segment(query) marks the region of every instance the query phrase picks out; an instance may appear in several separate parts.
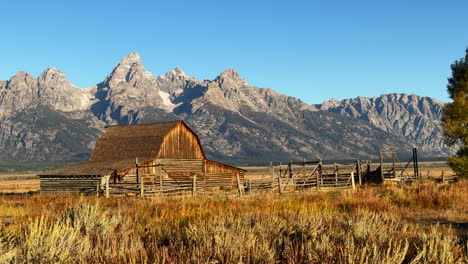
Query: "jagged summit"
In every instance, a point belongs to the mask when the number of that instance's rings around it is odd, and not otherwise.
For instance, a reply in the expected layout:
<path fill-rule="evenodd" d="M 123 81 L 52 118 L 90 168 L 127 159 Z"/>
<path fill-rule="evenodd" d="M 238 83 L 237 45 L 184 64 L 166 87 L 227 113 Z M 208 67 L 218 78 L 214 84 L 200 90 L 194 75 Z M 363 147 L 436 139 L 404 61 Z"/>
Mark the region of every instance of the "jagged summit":
<path fill-rule="evenodd" d="M 129 54 L 122 59 L 119 64 L 126 65 L 132 64 L 134 63 L 141 62 L 141 58 L 139 54 L 140 53 L 134 52 Z"/>
<path fill-rule="evenodd" d="M 177 67 L 176 68 L 170 71 L 169 73 L 179 76 L 189 77 L 181 68 Z"/>
<path fill-rule="evenodd" d="M 11 78 L 14 78 L 16 76 L 32 76 L 32 75 L 25 71 L 21 71 L 23 70 L 19 71 Z"/>
<path fill-rule="evenodd" d="M 135 87 L 136 83 L 140 82 L 150 83 L 149 85 L 154 86 L 155 78 L 153 74 L 145 70 L 144 66 L 138 53 L 135 52 L 130 54 L 125 57 L 116 65 L 111 73 L 106 78 L 102 86 L 113 87 L 121 86 L 121 84 L 126 84 L 125 86 L 129 85 Z"/>
<path fill-rule="evenodd" d="M 222 88 L 231 87 L 243 86 L 247 86 L 249 85 L 246 80 L 242 79 L 236 69 L 232 68 L 226 70 L 217 76 L 215 80 L 220 83 L 220 84 Z"/>
<path fill-rule="evenodd" d="M 218 77 L 223 78 L 237 79 L 241 79 L 240 75 L 239 74 L 235 68 L 230 68 L 228 69 L 227 69 L 221 73 L 220 73 Z"/>
<path fill-rule="evenodd" d="M 42 85 L 54 85 L 54 86 L 58 85 L 62 85 L 66 83 L 68 83 L 68 81 L 64 73 L 60 70 L 54 67 L 49 67 L 43 72 L 39 75 L 38 80 L 39 84 Z"/>
<path fill-rule="evenodd" d="M 20 87 L 24 86 L 28 86 L 34 82 L 35 82 L 35 78 L 30 74 L 28 72 L 22 71 L 18 71 L 14 76 L 9 79 L 9 84 L 10 88 Z"/>
<path fill-rule="evenodd" d="M 163 75 L 159 75 L 156 81 L 157 86 L 161 91 L 169 94 L 170 95 L 178 95 L 182 93 L 184 88 L 190 83 L 193 85 L 200 84 L 195 79 L 187 74 L 180 68 L 176 67 Z"/>
<path fill-rule="evenodd" d="M 193 78 L 188 75 L 187 75 L 185 71 L 183 71 L 180 67 L 176 67 L 165 74 L 164 75 L 160 75 L 159 74 L 158 79 L 166 79 L 164 78 L 171 79 L 177 78 L 181 79 L 184 78 L 186 79 Z"/>
<path fill-rule="evenodd" d="M 41 75 L 48 74 L 63 74 L 63 72 L 59 69 L 55 67 L 50 67 L 48 68 L 41 73 Z"/>

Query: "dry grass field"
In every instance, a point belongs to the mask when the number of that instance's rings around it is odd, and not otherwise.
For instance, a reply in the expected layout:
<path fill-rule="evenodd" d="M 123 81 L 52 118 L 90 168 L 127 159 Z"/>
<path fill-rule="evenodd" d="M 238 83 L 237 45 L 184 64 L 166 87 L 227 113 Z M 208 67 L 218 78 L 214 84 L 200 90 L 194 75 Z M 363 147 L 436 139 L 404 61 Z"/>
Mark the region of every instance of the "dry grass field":
<path fill-rule="evenodd" d="M 34 192 L 39 191 L 39 178 L 34 174 L 0 174 L 0 193 L 21 193 Z"/>
<path fill-rule="evenodd" d="M 93 196 L 65 195 L 54 196 L 40 195 L 16 195 L 0 196 L 0 263 L 389 263 L 468 263 L 468 180 L 462 180 L 455 184 L 415 183 L 409 185 L 367 186 L 354 191 L 305 192 L 282 195 L 271 193 L 241 197 L 207 196 L 139 199 L 135 198 L 113 197 L 109 199 Z"/>

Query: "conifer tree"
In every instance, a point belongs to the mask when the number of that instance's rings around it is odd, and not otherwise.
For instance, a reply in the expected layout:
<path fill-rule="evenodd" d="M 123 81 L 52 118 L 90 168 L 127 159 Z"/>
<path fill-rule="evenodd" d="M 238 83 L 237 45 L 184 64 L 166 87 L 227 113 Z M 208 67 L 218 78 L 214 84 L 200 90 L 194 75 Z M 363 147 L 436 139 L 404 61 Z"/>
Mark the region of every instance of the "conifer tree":
<path fill-rule="evenodd" d="M 468 177 L 468 49 L 467 47 L 465 57 L 456 61 L 451 65 L 452 75 L 448 80 L 447 88 L 449 95 L 453 102 L 449 103 L 444 107 L 442 120 L 446 145 L 459 148 L 458 149 L 456 156 L 449 158 L 449 164 L 454 171 L 461 177 Z"/>

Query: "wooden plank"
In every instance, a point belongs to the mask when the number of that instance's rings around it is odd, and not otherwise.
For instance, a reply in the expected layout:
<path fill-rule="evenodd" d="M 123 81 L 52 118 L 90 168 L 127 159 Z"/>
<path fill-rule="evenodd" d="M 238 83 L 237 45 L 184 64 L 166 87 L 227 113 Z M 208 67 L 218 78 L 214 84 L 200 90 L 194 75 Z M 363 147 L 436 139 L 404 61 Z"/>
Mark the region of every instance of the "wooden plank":
<path fill-rule="evenodd" d="M 196 175 L 193 175 L 192 190 L 192 196 L 195 196 L 196 194 L 197 183 L 197 179 Z"/>
<path fill-rule="evenodd" d="M 357 162 L 357 170 L 359 182 L 360 187 L 362 184 L 362 173 L 361 162 L 359 159 Z"/>
<path fill-rule="evenodd" d="M 106 185 L 105 193 L 105 197 L 108 198 L 109 198 L 109 176 L 105 176 L 105 187 Z"/>
<path fill-rule="evenodd" d="M 239 193 L 239 196 L 242 196 L 243 195 L 242 191 L 243 192 L 241 185 L 240 176 L 238 171 L 236 174 L 237 181 L 237 185 Z"/>

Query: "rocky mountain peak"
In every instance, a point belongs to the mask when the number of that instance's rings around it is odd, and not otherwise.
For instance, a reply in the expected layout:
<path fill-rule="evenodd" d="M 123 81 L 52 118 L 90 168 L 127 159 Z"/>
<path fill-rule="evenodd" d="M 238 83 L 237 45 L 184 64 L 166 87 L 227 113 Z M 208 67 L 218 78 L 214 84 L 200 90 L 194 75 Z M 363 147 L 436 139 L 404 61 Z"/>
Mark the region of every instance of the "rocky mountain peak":
<path fill-rule="evenodd" d="M 176 68 L 170 71 L 163 75 L 159 75 L 157 79 L 161 81 L 165 81 L 166 80 L 174 82 L 175 81 L 189 79 L 193 79 L 193 77 L 188 76 L 181 68 L 177 67 Z"/>
<path fill-rule="evenodd" d="M 174 107 L 166 94 L 161 94 L 161 90 L 158 87 L 157 80 L 151 72 L 146 71 L 138 53 L 131 53 L 121 60 L 110 74 L 106 78 L 103 82 L 97 85 L 96 97 L 97 101 L 93 105 L 91 109 L 98 118 L 108 123 L 114 124 L 129 123 L 133 123 L 143 116 L 143 109 L 149 106 L 154 107 L 158 107 L 167 111 L 171 111 Z"/>
<path fill-rule="evenodd" d="M 9 84 L 10 88 L 21 87 L 28 87 L 35 83 L 36 81 L 34 77 L 28 73 L 24 71 L 18 71 L 16 75 L 11 78 L 10 77 Z"/>
<path fill-rule="evenodd" d="M 110 75 L 108 75 L 105 81 L 107 87 L 118 87 L 120 83 L 124 83 L 129 84 L 135 87 L 137 82 L 143 81 L 147 83 L 154 83 L 155 79 L 152 73 L 146 71 L 142 62 L 139 54 L 135 52 L 128 55 L 121 60 L 115 67 Z"/>
<path fill-rule="evenodd" d="M 122 59 L 119 64 L 124 65 L 131 65 L 137 63 L 141 63 L 141 59 L 140 55 L 136 52 L 134 52 L 129 54 Z"/>
<path fill-rule="evenodd" d="M 64 73 L 58 69 L 54 67 L 51 67 L 47 69 L 38 77 L 38 82 L 40 86 L 48 86 L 55 87 L 63 85 L 68 82 L 68 81 Z"/>
<path fill-rule="evenodd" d="M 181 68 L 177 67 L 176 68 L 167 73 L 166 75 L 169 74 L 174 76 L 178 76 L 182 77 L 189 78 L 189 77 Z"/>
<path fill-rule="evenodd" d="M 328 110 L 329 108 L 336 107 L 340 105 L 340 101 L 339 101 L 334 98 L 333 98 L 329 99 L 329 100 L 325 102 L 320 105 L 321 110 Z"/>
<path fill-rule="evenodd" d="M 249 84 L 243 79 L 241 77 L 237 71 L 237 70 L 232 68 L 226 70 L 219 75 L 215 80 L 215 81 L 219 83 L 221 88 L 230 88 L 235 87 L 248 86 Z"/>
<path fill-rule="evenodd" d="M 188 82 L 193 83 L 191 84 L 200 83 L 192 77 L 187 75 L 181 68 L 177 67 L 163 75 L 159 75 L 156 81 L 157 86 L 161 91 L 169 94 L 170 95 L 180 95 L 187 86 Z"/>

